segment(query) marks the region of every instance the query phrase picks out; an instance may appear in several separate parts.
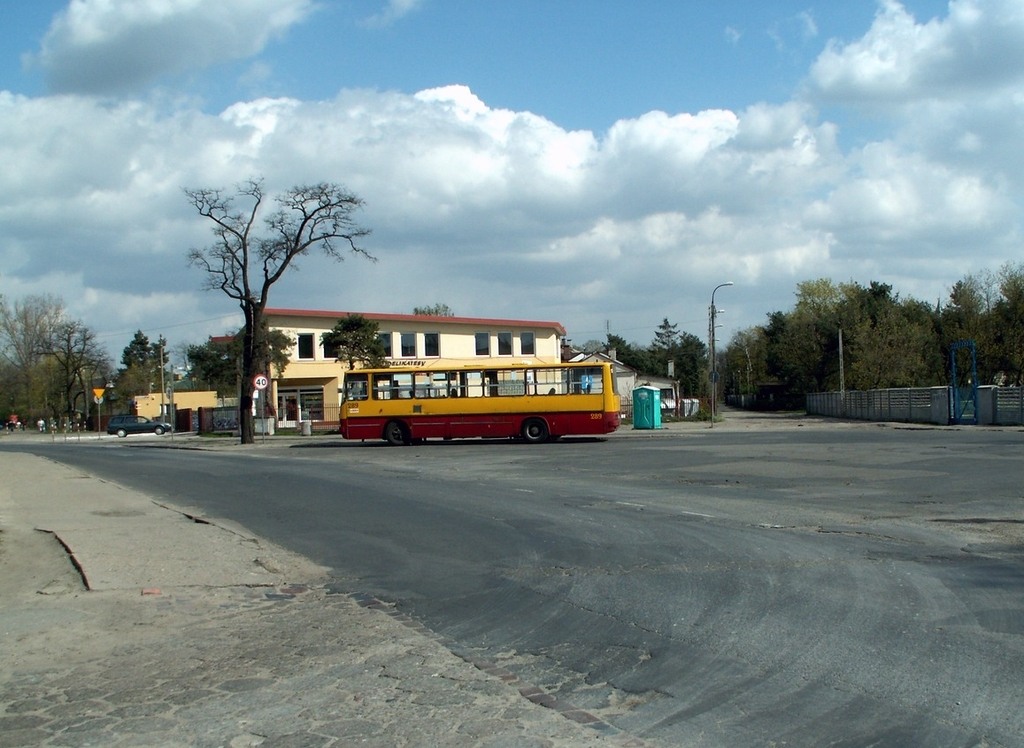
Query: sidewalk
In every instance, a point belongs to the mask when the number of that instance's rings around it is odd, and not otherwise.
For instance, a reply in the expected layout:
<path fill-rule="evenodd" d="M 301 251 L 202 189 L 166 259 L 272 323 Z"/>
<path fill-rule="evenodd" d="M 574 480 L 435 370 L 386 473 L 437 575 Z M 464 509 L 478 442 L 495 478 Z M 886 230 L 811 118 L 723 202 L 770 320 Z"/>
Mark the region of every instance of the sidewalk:
<path fill-rule="evenodd" d="M 230 525 L 205 523 L 185 508 L 159 505 L 146 496 L 26 453 L 2 452 L 0 464 L 0 748 L 20 746 L 230 746 L 489 746 L 641 746 L 645 743 L 612 728 L 597 715 L 582 712 L 517 679 L 497 664 L 459 657 L 431 633 L 382 604 L 333 587 L 322 568 Z"/>

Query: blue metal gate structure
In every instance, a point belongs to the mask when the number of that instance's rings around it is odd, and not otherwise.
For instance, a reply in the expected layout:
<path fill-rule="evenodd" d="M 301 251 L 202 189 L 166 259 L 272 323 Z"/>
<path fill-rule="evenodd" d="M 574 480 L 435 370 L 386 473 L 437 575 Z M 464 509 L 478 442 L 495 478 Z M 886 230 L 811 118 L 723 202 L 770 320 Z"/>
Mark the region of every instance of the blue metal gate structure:
<path fill-rule="evenodd" d="M 953 343 L 950 348 L 951 370 L 951 383 L 952 397 L 950 401 L 952 406 L 951 423 L 958 424 L 978 424 L 978 392 L 976 358 L 976 348 L 974 340 L 961 340 Z M 969 355 L 969 366 L 966 371 L 958 367 L 957 360 L 961 351 Z"/>

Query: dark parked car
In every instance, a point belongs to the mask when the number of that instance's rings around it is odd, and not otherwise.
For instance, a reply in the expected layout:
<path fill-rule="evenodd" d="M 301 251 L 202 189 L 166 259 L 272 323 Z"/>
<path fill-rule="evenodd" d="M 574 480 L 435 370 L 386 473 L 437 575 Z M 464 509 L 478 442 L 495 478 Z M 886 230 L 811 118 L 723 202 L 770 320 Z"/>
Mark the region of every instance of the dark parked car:
<path fill-rule="evenodd" d="M 154 421 L 142 416 L 130 415 L 118 415 L 111 418 L 107 427 L 107 434 L 115 434 L 119 437 L 125 437 L 129 434 L 142 433 L 152 433 L 160 435 L 172 430 L 172 426 L 168 423 L 160 421 Z"/>

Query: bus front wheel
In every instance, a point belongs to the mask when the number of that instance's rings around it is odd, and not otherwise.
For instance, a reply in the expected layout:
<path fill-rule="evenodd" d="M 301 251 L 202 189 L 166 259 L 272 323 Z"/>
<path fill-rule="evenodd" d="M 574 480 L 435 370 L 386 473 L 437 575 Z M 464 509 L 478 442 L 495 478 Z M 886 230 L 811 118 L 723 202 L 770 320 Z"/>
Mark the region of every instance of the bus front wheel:
<path fill-rule="evenodd" d="M 387 443 L 392 446 L 400 446 L 408 443 L 409 439 L 404 425 L 397 421 L 392 421 L 387 423 L 384 430 L 384 438 Z"/>
<path fill-rule="evenodd" d="M 521 430 L 522 439 L 528 443 L 535 444 L 542 443 L 548 440 L 550 435 L 548 427 L 545 421 L 539 418 L 532 418 L 524 421 Z"/>

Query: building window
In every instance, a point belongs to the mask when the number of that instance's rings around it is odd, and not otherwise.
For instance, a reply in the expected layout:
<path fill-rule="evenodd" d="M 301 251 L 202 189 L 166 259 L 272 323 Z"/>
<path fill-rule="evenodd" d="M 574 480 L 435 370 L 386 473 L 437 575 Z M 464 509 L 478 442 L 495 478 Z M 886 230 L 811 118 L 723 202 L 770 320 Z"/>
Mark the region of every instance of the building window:
<path fill-rule="evenodd" d="M 498 355 L 503 356 L 511 356 L 513 352 L 512 347 L 512 343 L 513 337 L 511 332 L 500 332 L 497 334 L 498 348 Z"/>
<path fill-rule="evenodd" d="M 415 333 L 408 333 L 404 332 L 400 334 L 401 357 L 406 358 L 416 358 L 416 337 Z"/>
<path fill-rule="evenodd" d="M 323 354 L 323 358 L 326 360 L 337 360 L 339 356 L 339 347 L 337 344 L 333 345 L 327 345 L 322 342 L 321 346 Z"/>
<path fill-rule="evenodd" d="M 392 334 L 389 332 L 382 332 L 378 334 L 378 340 L 380 341 L 383 351 L 384 358 L 392 358 Z"/>
<path fill-rule="evenodd" d="M 298 359 L 308 359 L 306 360 L 314 359 L 314 335 L 310 333 L 302 333 L 297 336 Z"/>
<path fill-rule="evenodd" d="M 536 355 L 535 336 L 534 332 L 522 332 L 520 335 L 521 355 L 528 356 Z"/>
<path fill-rule="evenodd" d="M 438 357 L 440 356 L 439 343 L 439 333 L 424 333 L 424 356 L 432 358 Z"/>
<path fill-rule="evenodd" d="M 490 334 L 486 332 L 477 332 L 475 335 L 475 350 L 477 356 L 490 356 Z"/>

